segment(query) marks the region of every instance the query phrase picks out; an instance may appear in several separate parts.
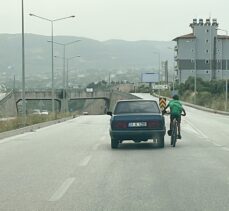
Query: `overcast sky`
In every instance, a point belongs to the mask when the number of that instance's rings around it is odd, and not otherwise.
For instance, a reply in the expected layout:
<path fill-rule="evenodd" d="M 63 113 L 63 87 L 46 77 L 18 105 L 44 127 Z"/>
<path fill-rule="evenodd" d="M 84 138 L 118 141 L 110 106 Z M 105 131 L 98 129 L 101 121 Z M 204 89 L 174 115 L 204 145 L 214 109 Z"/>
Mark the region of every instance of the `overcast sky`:
<path fill-rule="evenodd" d="M 51 27 L 49 22 L 34 17 L 30 17 L 28 13 L 32 13 L 50 19 L 62 18 L 71 15 L 77 16 L 72 19 L 68 19 L 60 21 L 54 23 L 54 35 L 69 35 L 85 37 L 103 41 L 111 39 L 136 40 L 146 40 L 169 41 L 176 37 L 184 34 L 191 33 L 191 29 L 189 26 L 193 18 L 217 18 L 219 24 L 219 28 L 229 30 L 229 0 L 218 0 L 216 1 L 210 0 L 138 0 L 24 0 L 25 28 L 25 33 L 31 33 L 45 35 L 51 35 Z M 21 0 L 0 0 L 0 33 L 21 33 Z M 223 31 L 221 34 L 225 34 Z"/>

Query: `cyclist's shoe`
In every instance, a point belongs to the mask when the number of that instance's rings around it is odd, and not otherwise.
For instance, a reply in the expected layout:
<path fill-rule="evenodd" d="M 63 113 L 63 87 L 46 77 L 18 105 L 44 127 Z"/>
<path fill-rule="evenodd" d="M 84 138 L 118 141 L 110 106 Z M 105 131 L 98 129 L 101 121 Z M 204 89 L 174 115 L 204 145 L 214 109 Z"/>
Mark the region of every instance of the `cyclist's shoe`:
<path fill-rule="evenodd" d="M 181 135 L 179 133 L 177 136 L 177 139 L 181 139 Z"/>
<path fill-rule="evenodd" d="M 168 130 L 167 133 L 170 137 L 172 133 L 172 130 Z"/>

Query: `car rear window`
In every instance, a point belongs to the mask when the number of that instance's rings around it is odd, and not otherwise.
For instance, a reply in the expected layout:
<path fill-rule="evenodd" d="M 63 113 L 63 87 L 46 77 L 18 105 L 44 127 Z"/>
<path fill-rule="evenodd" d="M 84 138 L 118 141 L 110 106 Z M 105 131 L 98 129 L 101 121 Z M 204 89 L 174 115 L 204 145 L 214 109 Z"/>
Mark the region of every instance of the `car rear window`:
<path fill-rule="evenodd" d="M 118 102 L 115 108 L 114 113 L 114 114 L 131 113 L 160 113 L 160 111 L 156 101 L 124 101 L 122 102 Z"/>

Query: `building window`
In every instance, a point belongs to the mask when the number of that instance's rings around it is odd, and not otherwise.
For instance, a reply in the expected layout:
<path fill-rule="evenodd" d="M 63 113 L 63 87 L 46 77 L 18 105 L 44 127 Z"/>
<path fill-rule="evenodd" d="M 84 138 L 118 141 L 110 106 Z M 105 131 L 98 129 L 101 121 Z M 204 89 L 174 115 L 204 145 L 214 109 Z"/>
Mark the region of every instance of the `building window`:
<path fill-rule="evenodd" d="M 191 63 L 194 63 L 194 59 L 191 59 Z"/>
<path fill-rule="evenodd" d="M 209 64 L 209 60 L 205 60 L 205 63 L 208 64 Z"/>
<path fill-rule="evenodd" d="M 208 70 L 205 72 L 208 73 Z"/>
<path fill-rule="evenodd" d="M 206 43 L 210 42 L 208 41 L 210 40 L 206 40 Z"/>
<path fill-rule="evenodd" d="M 207 48 L 206 53 L 208 53 L 209 52 Z"/>
<path fill-rule="evenodd" d="M 206 32 L 209 32 L 209 29 L 206 29 Z"/>

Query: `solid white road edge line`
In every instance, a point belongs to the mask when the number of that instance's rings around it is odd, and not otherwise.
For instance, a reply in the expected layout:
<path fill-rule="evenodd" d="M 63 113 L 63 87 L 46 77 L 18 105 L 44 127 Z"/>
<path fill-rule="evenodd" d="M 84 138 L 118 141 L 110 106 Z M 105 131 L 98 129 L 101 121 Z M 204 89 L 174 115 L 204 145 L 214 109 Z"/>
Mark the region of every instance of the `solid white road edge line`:
<path fill-rule="evenodd" d="M 191 122 L 186 119 L 185 121 L 196 131 L 203 137 L 201 138 L 206 138 L 207 139 L 208 138 L 204 133 L 194 126 Z"/>
<path fill-rule="evenodd" d="M 69 178 L 64 181 L 64 182 L 56 191 L 51 197 L 48 201 L 52 202 L 57 201 L 61 198 L 63 197 L 63 196 L 67 191 L 72 184 L 75 180 L 75 178 L 73 177 L 71 178 Z"/>

